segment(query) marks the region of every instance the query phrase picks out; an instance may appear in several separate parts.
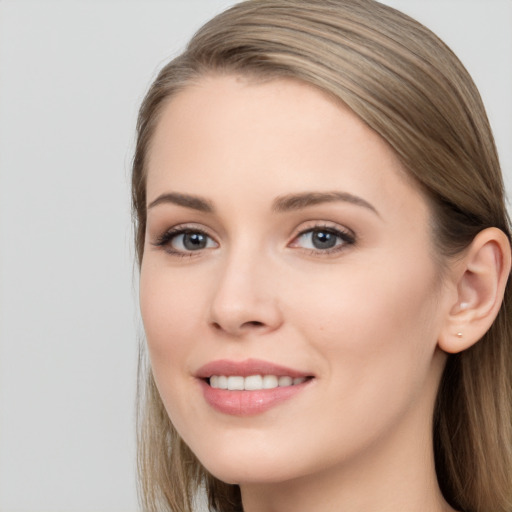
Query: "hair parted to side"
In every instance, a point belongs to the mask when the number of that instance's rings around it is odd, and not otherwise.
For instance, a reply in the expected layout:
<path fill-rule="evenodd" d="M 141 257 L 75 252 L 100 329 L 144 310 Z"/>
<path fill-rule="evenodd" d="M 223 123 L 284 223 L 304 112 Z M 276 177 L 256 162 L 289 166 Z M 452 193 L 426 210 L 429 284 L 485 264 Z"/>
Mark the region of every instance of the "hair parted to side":
<path fill-rule="evenodd" d="M 240 74 L 260 81 L 286 77 L 312 84 L 348 106 L 390 144 L 432 205 L 434 237 L 441 261 L 462 251 L 483 228 L 496 226 L 510 236 L 502 179 L 494 141 L 480 96 L 469 74 L 449 48 L 425 27 L 400 12 L 372 0 L 251 0 L 238 4 L 210 21 L 195 35 L 183 53 L 163 68 L 145 96 L 138 118 L 136 148 L 133 165 L 132 194 L 139 265 L 143 257 L 146 222 L 146 161 L 153 135 L 166 102 L 182 88 L 208 74 Z M 448 502 L 456 509 L 471 512 L 512 512 L 512 387 L 511 302 L 509 282 L 503 305 L 494 324 L 481 341 L 460 354 L 450 355 L 440 387 L 434 419 L 435 458 L 439 484 Z M 196 490 L 204 484 L 212 511 L 231 512 L 242 510 L 239 486 L 226 484 L 209 475 L 176 432 L 165 411 L 143 352 L 139 364 L 139 466 L 142 501 L 146 511 L 190 512 Z"/>

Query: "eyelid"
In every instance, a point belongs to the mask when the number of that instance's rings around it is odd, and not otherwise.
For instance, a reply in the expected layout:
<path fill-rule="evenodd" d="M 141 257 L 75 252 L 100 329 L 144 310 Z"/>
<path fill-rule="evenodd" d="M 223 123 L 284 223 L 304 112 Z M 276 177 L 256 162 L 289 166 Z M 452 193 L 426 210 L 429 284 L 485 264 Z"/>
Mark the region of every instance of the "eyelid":
<path fill-rule="evenodd" d="M 338 223 L 332 221 L 318 220 L 311 220 L 313 221 L 302 222 L 298 227 L 294 229 L 294 233 L 291 238 L 295 238 L 307 232 L 314 230 L 321 230 L 323 229 L 327 231 L 338 232 L 346 235 L 351 237 L 355 239 L 357 234 L 351 229 Z"/>

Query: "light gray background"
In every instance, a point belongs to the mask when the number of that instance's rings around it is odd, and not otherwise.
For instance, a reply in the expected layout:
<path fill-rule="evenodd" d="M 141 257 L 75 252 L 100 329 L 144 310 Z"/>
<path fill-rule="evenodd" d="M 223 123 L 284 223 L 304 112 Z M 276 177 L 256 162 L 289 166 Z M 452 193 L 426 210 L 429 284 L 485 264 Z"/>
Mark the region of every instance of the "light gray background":
<path fill-rule="evenodd" d="M 196 28 L 214 13 L 235 2 L 226 0 L 110 1 L 47 1 L 5 0 L 0 3 L 0 512 L 131 512 L 137 510 L 134 471 L 134 401 L 137 339 L 140 332 L 133 264 L 129 202 L 129 171 L 137 106 L 159 67 L 180 49 Z M 509 188 L 512 184 L 512 6 L 511 0 L 386 0 L 387 4 L 400 8 L 434 29 L 459 55 L 474 77 L 488 107 Z"/>

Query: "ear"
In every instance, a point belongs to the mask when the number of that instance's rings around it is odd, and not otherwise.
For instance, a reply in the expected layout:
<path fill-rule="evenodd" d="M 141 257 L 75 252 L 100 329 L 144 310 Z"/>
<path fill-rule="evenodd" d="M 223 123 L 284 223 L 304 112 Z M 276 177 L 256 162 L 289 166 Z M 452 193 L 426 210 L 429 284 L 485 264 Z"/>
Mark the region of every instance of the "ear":
<path fill-rule="evenodd" d="M 454 262 L 451 275 L 456 288 L 455 301 L 453 299 L 438 341 L 439 348 L 449 353 L 457 353 L 466 349 L 481 339 L 491 326 L 495 319 L 502 303 L 506 284 L 509 276 L 511 263 L 511 248 L 507 237 L 502 231 L 496 228 L 487 228 L 479 233 L 461 258 Z"/>

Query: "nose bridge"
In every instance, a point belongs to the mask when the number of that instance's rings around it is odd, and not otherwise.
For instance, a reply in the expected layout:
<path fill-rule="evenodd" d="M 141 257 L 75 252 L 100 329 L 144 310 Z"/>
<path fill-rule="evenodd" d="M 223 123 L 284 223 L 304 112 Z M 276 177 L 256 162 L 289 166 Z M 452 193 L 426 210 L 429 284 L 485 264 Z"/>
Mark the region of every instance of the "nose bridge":
<path fill-rule="evenodd" d="M 273 268 L 272 263 L 263 250 L 245 237 L 227 251 L 217 278 L 216 285 L 211 302 L 211 322 L 216 328 L 233 335 L 240 335 L 249 331 L 272 331 L 280 325 L 281 319 L 275 287 L 271 285 L 274 281 L 272 276 Z"/>

